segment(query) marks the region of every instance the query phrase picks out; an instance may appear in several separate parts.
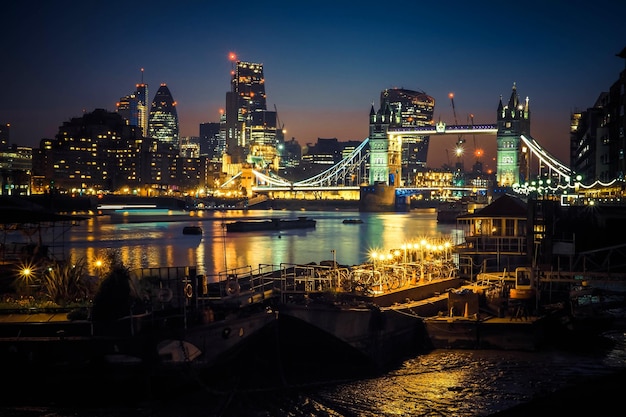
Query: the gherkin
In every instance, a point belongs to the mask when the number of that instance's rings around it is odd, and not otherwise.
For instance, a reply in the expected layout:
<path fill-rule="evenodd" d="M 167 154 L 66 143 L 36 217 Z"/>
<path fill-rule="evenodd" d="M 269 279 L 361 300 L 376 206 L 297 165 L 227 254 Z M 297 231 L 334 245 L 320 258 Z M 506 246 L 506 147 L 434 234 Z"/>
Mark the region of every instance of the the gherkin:
<path fill-rule="evenodd" d="M 166 84 L 162 84 L 156 93 L 151 106 L 149 117 L 148 136 L 157 139 L 159 142 L 172 145 L 174 148 L 178 148 L 179 140 L 179 125 L 176 107 L 176 103 L 173 99 L 172 95 Z"/>

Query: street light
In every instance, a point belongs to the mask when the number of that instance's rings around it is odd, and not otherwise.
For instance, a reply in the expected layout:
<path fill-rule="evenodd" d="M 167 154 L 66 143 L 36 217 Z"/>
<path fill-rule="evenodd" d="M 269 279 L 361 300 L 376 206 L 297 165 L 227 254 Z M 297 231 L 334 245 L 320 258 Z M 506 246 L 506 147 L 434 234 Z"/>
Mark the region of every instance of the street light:
<path fill-rule="evenodd" d="M 337 267 L 336 258 L 336 250 L 332 249 L 331 248 L 331 252 L 333 257 L 333 267 L 336 273 L 337 282 L 337 286 L 339 289 L 341 285 L 339 272 Z"/>
<path fill-rule="evenodd" d="M 104 261 L 100 258 L 96 258 L 95 262 L 94 260 L 94 265 L 96 272 L 97 278 L 100 279 L 101 279 L 102 271 L 104 267 Z"/>

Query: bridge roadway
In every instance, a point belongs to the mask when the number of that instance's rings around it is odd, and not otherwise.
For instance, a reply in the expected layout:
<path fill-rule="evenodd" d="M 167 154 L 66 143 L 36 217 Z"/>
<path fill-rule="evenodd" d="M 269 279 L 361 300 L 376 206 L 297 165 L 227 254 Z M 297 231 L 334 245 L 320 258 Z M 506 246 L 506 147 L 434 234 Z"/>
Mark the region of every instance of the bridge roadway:
<path fill-rule="evenodd" d="M 457 125 L 447 126 L 442 121 L 432 126 L 420 126 L 388 129 L 388 135 L 399 134 L 404 136 L 417 135 L 421 136 L 446 134 L 444 135 L 483 134 L 497 134 L 498 130 L 497 125 L 493 124 L 469 125 Z"/>
<path fill-rule="evenodd" d="M 320 192 L 359 191 L 362 186 L 299 186 L 295 185 L 289 186 L 284 186 L 271 185 L 267 186 L 256 186 L 252 187 L 252 191 L 258 194 L 279 191 L 306 192 Z M 428 186 L 423 187 L 396 187 L 396 194 L 405 196 L 417 194 L 424 192 L 437 191 L 466 192 L 485 192 L 489 189 L 485 187 L 459 186 Z"/>

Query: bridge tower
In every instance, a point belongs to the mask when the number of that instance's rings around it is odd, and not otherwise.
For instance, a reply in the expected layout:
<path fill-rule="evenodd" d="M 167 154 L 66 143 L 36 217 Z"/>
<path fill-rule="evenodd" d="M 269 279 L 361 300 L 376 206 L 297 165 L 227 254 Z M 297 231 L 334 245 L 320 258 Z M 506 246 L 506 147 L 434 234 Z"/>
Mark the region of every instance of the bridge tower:
<path fill-rule="evenodd" d="M 496 177 L 497 185 L 501 187 L 510 187 L 514 184 L 522 184 L 528 180 L 529 168 L 529 160 L 530 156 L 528 150 L 523 146 L 520 135 L 525 135 L 530 136 L 530 119 L 529 100 L 527 97 L 525 102 L 520 102 L 515 83 L 514 83 L 509 101 L 507 105 L 503 105 L 501 96 L 497 112 L 497 160 Z"/>
<path fill-rule="evenodd" d="M 387 103 L 376 112 L 372 104 L 370 114 L 369 144 L 370 148 L 369 165 L 369 185 L 361 187 L 360 194 L 360 211 L 392 211 L 395 207 L 395 188 L 400 185 L 401 175 L 401 135 L 388 136 L 388 129 L 394 114 Z"/>
<path fill-rule="evenodd" d="M 399 185 L 401 165 L 397 154 L 397 140 L 393 141 L 389 139 L 387 134 L 393 113 L 388 105 L 376 112 L 375 113 L 373 105 L 370 112 L 370 126 L 369 133 L 370 157 L 369 184 L 379 184 L 383 183 L 387 185 L 397 186 Z"/>

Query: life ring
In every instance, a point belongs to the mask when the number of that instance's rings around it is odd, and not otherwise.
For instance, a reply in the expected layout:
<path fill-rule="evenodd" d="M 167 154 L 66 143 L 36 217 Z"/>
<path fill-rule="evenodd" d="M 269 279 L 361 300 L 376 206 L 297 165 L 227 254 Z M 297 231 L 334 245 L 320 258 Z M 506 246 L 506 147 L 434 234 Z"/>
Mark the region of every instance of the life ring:
<path fill-rule="evenodd" d="M 185 287 L 185 294 L 187 298 L 192 298 L 193 294 L 193 289 L 192 285 L 188 283 Z"/>
<path fill-rule="evenodd" d="M 160 288 L 157 294 L 157 297 L 158 301 L 162 303 L 166 303 L 172 300 L 173 296 L 172 290 L 169 288 Z"/>
<path fill-rule="evenodd" d="M 226 287 L 226 291 L 228 295 L 238 295 L 240 291 L 240 286 L 237 281 L 231 280 L 227 283 Z"/>

